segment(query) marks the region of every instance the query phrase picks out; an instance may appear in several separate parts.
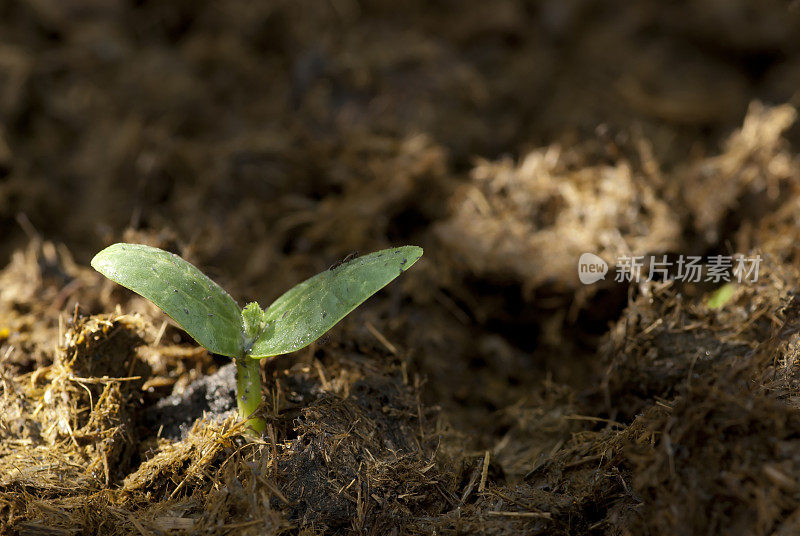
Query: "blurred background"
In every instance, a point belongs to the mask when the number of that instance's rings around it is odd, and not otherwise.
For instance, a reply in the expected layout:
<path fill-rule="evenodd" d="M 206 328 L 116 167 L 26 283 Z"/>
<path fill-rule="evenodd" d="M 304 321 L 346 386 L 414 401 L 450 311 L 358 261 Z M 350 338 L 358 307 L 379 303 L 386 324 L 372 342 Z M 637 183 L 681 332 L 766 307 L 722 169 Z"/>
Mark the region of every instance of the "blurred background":
<path fill-rule="evenodd" d="M 100 247 L 129 229 L 157 232 L 169 229 L 181 242 L 201 244 L 203 259 L 227 269 L 242 266 L 253 250 L 262 251 L 259 277 L 283 255 L 323 247 L 340 252 L 423 238 L 435 223 L 452 216 L 452 192 L 468 180 L 479 159 L 520 161 L 531 150 L 556 144 L 566 152 L 586 143 L 594 146 L 568 159 L 564 166 L 600 165 L 622 158 L 641 158 L 643 143 L 656 171 L 664 174 L 721 150 L 721 144 L 742 122 L 751 100 L 772 104 L 795 103 L 800 82 L 799 7 L 787 1 L 616 2 L 585 0 L 477 3 L 447 2 L 309 2 L 192 1 L 6 0 L 0 6 L 0 265 L 28 239 L 16 216 L 24 214 L 38 233 L 67 244 L 82 264 Z M 784 137 L 793 143 L 800 132 L 795 125 Z"/>

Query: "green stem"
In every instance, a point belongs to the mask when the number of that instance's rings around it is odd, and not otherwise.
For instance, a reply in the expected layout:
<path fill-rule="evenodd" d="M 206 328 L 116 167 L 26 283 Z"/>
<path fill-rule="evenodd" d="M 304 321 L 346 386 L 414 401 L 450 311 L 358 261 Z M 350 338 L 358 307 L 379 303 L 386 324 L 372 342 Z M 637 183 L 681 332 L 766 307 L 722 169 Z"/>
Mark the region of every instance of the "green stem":
<path fill-rule="evenodd" d="M 237 401 L 239 416 L 242 420 L 246 420 L 247 424 L 252 431 L 259 435 L 266 429 L 266 423 L 262 418 L 250 416 L 259 408 L 261 400 L 261 387 L 260 360 L 243 356 L 235 359 L 237 371 Z"/>

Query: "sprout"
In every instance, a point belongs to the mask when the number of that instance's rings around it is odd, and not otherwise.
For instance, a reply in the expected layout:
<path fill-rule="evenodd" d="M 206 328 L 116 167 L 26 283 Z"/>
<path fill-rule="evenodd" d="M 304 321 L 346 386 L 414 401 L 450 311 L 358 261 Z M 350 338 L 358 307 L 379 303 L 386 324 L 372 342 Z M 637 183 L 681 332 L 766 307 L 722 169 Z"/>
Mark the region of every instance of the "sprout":
<path fill-rule="evenodd" d="M 210 352 L 234 358 L 237 369 L 237 403 L 240 416 L 254 432 L 262 433 L 266 426 L 263 419 L 253 416 L 261 402 L 261 383 L 259 359 L 277 356 L 298 350 L 314 342 L 351 311 L 414 264 L 423 254 L 422 247 L 406 246 L 379 251 L 337 264 L 290 289 L 264 310 L 254 301 L 242 309 L 228 293 L 194 266 L 178 256 L 160 249 L 138 244 L 116 243 L 101 251 L 93 259 L 90 265 L 108 278 L 152 301 L 184 329 L 189 335 Z"/>
<path fill-rule="evenodd" d="M 726 283 L 710 294 L 707 301 L 707 306 L 712 309 L 716 309 L 723 308 L 732 298 L 736 291 L 736 286 L 732 283 Z"/>

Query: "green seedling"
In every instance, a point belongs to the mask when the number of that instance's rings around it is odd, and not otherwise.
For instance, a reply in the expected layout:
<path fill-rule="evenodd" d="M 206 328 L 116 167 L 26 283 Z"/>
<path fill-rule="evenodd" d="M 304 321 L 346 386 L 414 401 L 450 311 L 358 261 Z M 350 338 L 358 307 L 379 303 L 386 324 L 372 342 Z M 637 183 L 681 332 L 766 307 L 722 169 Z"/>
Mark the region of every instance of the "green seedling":
<path fill-rule="evenodd" d="M 732 298 L 736 291 L 736 285 L 729 282 L 716 289 L 709 297 L 707 301 L 707 307 L 714 309 L 718 309 L 724 307 Z"/>
<path fill-rule="evenodd" d="M 265 420 L 254 416 L 261 400 L 261 381 L 259 360 L 296 351 L 312 343 L 363 302 L 405 271 L 423 255 L 422 247 L 406 246 L 379 251 L 337 264 L 290 289 L 271 304 L 265 311 L 254 301 L 242 309 L 228 293 L 194 266 L 177 255 L 160 249 L 138 244 L 116 243 L 99 252 L 91 261 L 92 267 L 110 279 L 148 299 L 158 306 L 201 345 L 211 352 L 234 358 L 237 369 L 237 403 L 240 417 L 258 434 L 266 428 Z"/>

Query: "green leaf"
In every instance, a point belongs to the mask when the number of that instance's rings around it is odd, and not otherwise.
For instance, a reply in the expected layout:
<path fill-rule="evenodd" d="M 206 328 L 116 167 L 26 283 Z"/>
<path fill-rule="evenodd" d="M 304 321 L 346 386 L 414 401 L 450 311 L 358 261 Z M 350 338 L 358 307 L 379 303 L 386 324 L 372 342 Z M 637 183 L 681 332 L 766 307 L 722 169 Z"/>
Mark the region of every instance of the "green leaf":
<path fill-rule="evenodd" d="M 247 354 L 255 359 L 279 355 L 300 349 L 315 341 L 355 308 L 414 264 L 423 254 L 422 248 L 414 246 L 404 246 L 398 248 L 383 250 L 360 257 L 325 271 L 299 284 L 278 298 L 265 312 L 266 328 Z"/>
<path fill-rule="evenodd" d="M 266 322 L 264 316 L 264 312 L 257 302 L 250 302 L 242 311 L 242 319 L 245 350 L 249 349 L 255 341 L 262 333 L 266 327 Z"/>
<path fill-rule="evenodd" d="M 193 265 L 176 255 L 160 249 L 138 244 L 116 243 L 99 252 L 91 261 L 92 267 L 110 279 L 150 300 L 172 318 L 192 337 L 200 344 L 213 353 L 234 357 L 243 355 L 242 318 L 240 308 L 230 295 Z"/>
<path fill-rule="evenodd" d="M 724 307 L 732 298 L 736 291 L 736 285 L 730 282 L 721 286 L 712 293 L 708 299 L 707 304 L 708 308 L 716 309 Z"/>

